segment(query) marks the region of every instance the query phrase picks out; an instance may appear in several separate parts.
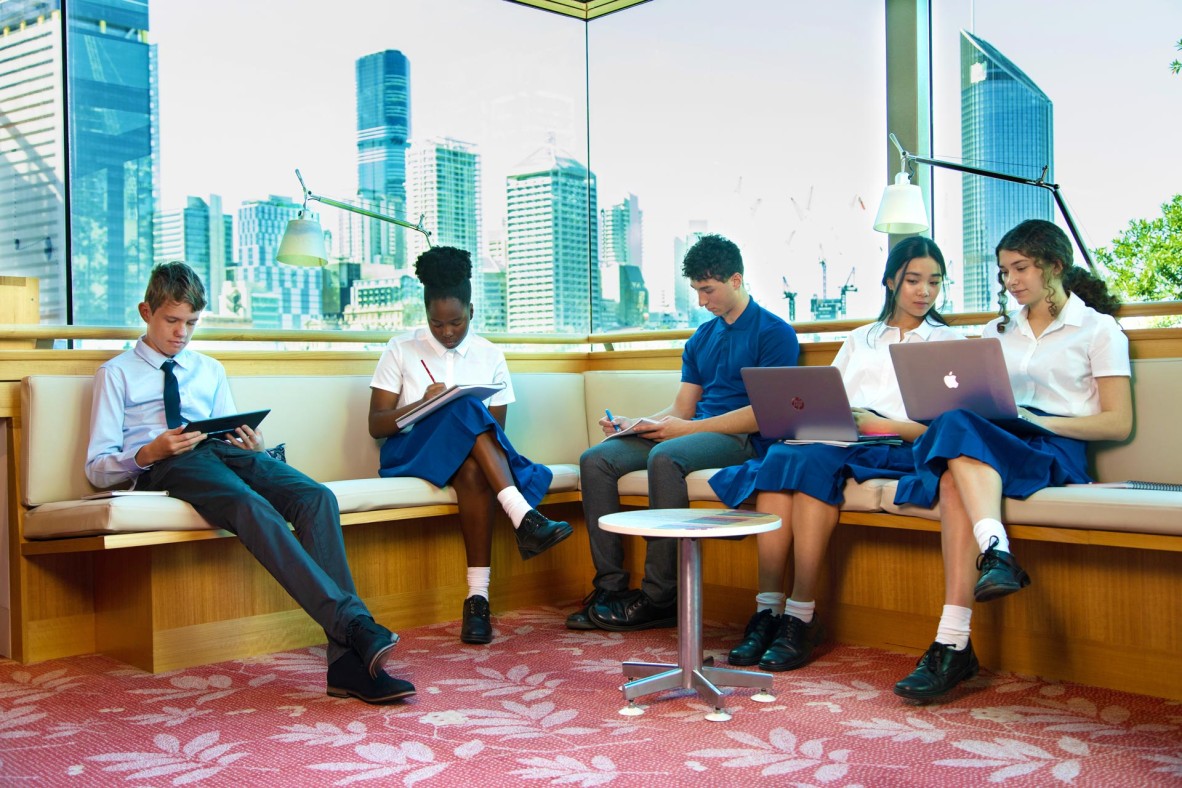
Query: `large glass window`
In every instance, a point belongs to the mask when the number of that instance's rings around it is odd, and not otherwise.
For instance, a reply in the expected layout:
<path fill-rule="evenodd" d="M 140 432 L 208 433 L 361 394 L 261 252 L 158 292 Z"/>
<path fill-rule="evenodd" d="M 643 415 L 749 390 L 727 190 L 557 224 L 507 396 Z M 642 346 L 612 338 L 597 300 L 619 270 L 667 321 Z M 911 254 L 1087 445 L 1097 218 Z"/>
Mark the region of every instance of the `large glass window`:
<path fill-rule="evenodd" d="M 1175 140 L 1182 125 L 1181 78 L 1172 74 L 1169 67 L 1182 24 L 1182 5 L 1166 0 L 1131 0 L 1118 7 L 1104 1 L 1026 3 L 1015 0 L 941 0 L 932 4 L 933 156 L 1035 179 L 1046 169 L 1047 180 L 1059 183 L 1087 244 L 1099 253 L 1102 271 L 1127 300 L 1153 300 L 1182 297 L 1175 275 L 1182 265 L 1175 242 L 1170 253 L 1162 206 L 1173 203 L 1173 233 L 1182 232 L 1182 151 Z M 1008 228 L 1025 218 L 1046 218 L 1067 227 L 1045 190 L 944 170 L 933 170 L 934 236 L 952 262 L 956 306 L 963 311 L 996 309 L 997 290 L 993 249 Z M 1117 270 L 1173 265 L 1175 286 L 1137 292 L 1122 289 Z M 1117 247 L 1135 221 L 1157 219 L 1161 233 L 1132 233 L 1148 242 Z"/>
<path fill-rule="evenodd" d="M 602 328 L 697 325 L 705 316 L 680 269 L 685 250 L 701 233 L 719 233 L 736 242 L 743 253 L 750 290 L 757 301 L 785 317 L 803 320 L 876 315 L 881 302 L 880 278 L 887 239 L 871 229 L 885 171 L 884 8 L 881 2 L 788 3 L 767 1 L 722 4 L 697 0 L 649 3 L 592 23 L 589 33 L 591 162 L 597 177 L 601 222 Z"/>
<path fill-rule="evenodd" d="M 212 295 L 206 325 L 269 328 L 337 327 L 394 331 L 422 324 L 421 294 L 410 266 L 426 244 L 422 235 L 314 202 L 308 207 L 326 231 L 330 261 L 323 269 L 280 266 L 273 258 L 285 225 L 303 208 L 296 166 L 312 191 L 425 225 L 435 241 L 472 252 L 478 329 L 487 332 L 574 332 L 694 326 L 704 318 L 679 270 L 682 255 L 701 233 L 717 232 L 740 244 L 755 299 L 790 319 L 874 316 L 886 239 L 869 229 L 885 173 L 884 5 L 873 0 L 812 4 L 657 0 L 589 23 L 497 0 L 350 0 L 327 9 L 322 3 L 285 1 L 174 3 L 144 0 L 76 0 L 68 4 L 64 47 L 59 0 L 0 0 L 1 43 L 12 64 L 0 88 L 11 122 L 3 131 L 6 207 L 0 215 L 1 272 L 42 277 L 44 321 L 134 325 L 134 308 L 153 262 L 185 258 L 203 274 Z M 1182 9 L 1164 0 L 1137 0 L 1120 14 L 1080 12 L 1078 4 L 1021 5 L 1017 0 L 943 0 L 932 5 L 934 155 L 1037 177 L 1042 167 L 1062 185 L 1091 246 L 1130 254 L 1113 242 L 1137 219 L 1156 219 L 1177 193 L 1178 80 L 1169 70 Z M 972 310 L 995 297 L 989 266 L 991 245 L 1018 216 L 1056 214 L 1042 192 L 934 170 L 934 235 L 951 259 L 954 306 Z M 69 81 L 60 83 L 63 50 L 69 61 Z M 62 151 L 68 128 L 69 178 Z"/>

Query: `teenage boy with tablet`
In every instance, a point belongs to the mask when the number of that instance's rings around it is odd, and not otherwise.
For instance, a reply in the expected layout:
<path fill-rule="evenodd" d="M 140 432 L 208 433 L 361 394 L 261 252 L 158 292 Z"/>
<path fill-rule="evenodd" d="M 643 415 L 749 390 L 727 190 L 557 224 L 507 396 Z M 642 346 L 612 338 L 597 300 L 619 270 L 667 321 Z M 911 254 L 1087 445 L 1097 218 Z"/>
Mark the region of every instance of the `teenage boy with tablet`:
<path fill-rule="evenodd" d="M 218 361 L 186 348 L 207 301 L 200 278 L 182 261 L 155 267 L 139 310 L 147 329 L 135 346 L 103 364 L 96 373 L 86 473 L 93 485 L 106 488 L 132 481 L 139 490 L 163 490 L 188 503 L 211 524 L 237 534 L 242 543 L 325 632 L 328 642 L 327 692 L 334 697 L 353 696 L 370 703 L 382 703 L 414 694 L 413 684 L 387 675 L 382 669 L 399 637 L 375 622 L 357 594 L 345 556 L 336 499 L 329 490 L 293 468 L 266 455 L 262 433 L 243 424 L 221 441 L 199 432 L 183 432 L 185 423 L 237 413 L 223 367 Z"/>

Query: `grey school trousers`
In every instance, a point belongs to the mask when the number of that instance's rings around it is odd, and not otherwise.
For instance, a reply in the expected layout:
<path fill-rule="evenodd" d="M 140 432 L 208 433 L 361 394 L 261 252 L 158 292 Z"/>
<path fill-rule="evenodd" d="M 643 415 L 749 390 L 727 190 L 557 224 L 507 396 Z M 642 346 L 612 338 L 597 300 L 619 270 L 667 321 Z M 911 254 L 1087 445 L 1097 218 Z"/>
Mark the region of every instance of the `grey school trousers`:
<path fill-rule="evenodd" d="M 184 500 L 213 525 L 237 534 L 241 542 L 306 612 L 324 629 L 327 637 L 327 661 L 329 665 L 347 652 L 347 626 L 353 618 L 370 614 L 358 596 L 346 558 L 337 503 L 331 491 L 299 471 L 260 452 L 249 451 L 211 438 L 194 450 L 167 459 L 149 468 L 137 481 L 137 489 L 168 491 L 170 496 Z"/>
<path fill-rule="evenodd" d="M 689 501 L 685 477 L 693 471 L 739 464 L 755 456 L 747 434 L 695 433 L 659 443 L 639 437 L 625 437 L 605 441 L 585 451 L 580 459 L 583 506 L 596 573 L 593 586 L 604 591 L 623 591 L 629 588 L 629 576 L 623 566 L 624 556 L 621 535 L 599 528 L 599 517 L 622 510 L 619 502 L 618 479 L 631 471 L 647 469 L 650 509 L 687 508 Z M 641 586 L 645 594 L 657 605 L 673 604 L 677 594 L 676 539 L 649 539 L 647 543 L 645 574 Z"/>

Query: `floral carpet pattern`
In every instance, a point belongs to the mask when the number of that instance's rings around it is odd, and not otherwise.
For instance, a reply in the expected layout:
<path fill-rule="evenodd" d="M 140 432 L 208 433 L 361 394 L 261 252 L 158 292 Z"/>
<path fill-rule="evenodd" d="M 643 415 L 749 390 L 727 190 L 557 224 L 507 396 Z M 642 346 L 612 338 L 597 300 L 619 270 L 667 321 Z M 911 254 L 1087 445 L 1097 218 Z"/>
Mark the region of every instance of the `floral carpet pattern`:
<path fill-rule="evenodd" d="M 775 676 L 775 701 L 757 704 L 745 688 L 726 697 L 729 722 L 706 721 L 710 709 L 688 690 L 643 697 L 641 716 L 622 716 L 621 660 L 676 661 L 676 632 L 668 629 L 628 634 L 566 631 L 558 608 L 532 608 L 494 617 L 498 637 L 490 646 L 467 646 L 458 641 L 458 622 L 405 631 L 390 672 L 415 681 L 419 695 L 388 707 L 330 698 L 324 693 L 324 651 L 316 648 L 153 675 L 100 656 L 75 657 L 26 666 L 0 660 L 0 785 L 99 786 L 383 785 L 462 786 L 711 786 L 1182 785 L 1182 703 L 986 670 L 938 705 L 907 706 L 891 693 L 892 684 L 912 669 L 915 657 L 841 645 L 823 646 L 812 665 Z M 706 623 L 705 646 L 720 662 L 740 632 L 736 627 Z"/>

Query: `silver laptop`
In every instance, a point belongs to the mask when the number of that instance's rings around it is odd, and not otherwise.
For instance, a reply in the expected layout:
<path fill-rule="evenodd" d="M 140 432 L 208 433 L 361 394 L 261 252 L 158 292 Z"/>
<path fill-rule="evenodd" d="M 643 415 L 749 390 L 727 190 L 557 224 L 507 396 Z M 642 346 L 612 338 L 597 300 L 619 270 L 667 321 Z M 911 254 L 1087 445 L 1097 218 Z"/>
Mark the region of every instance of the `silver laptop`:
<path fill-rule="evenodd" d="M 967 409 L 1016 434 L 1054 434 L 1019 417 L 1000 342 L 996 337 L 936 342 L 898 343 L 889 346 L 906 412 L 911 420 L 927 424 L 948 410 Z"/>
<path fill-rule="evenodd" d="M 859 436 L 840 373 L 835 367 L 745 367 L 741 372 L 760 432 L 763 437 L 776 440 L 824 440 L 856 442 Z"/>

